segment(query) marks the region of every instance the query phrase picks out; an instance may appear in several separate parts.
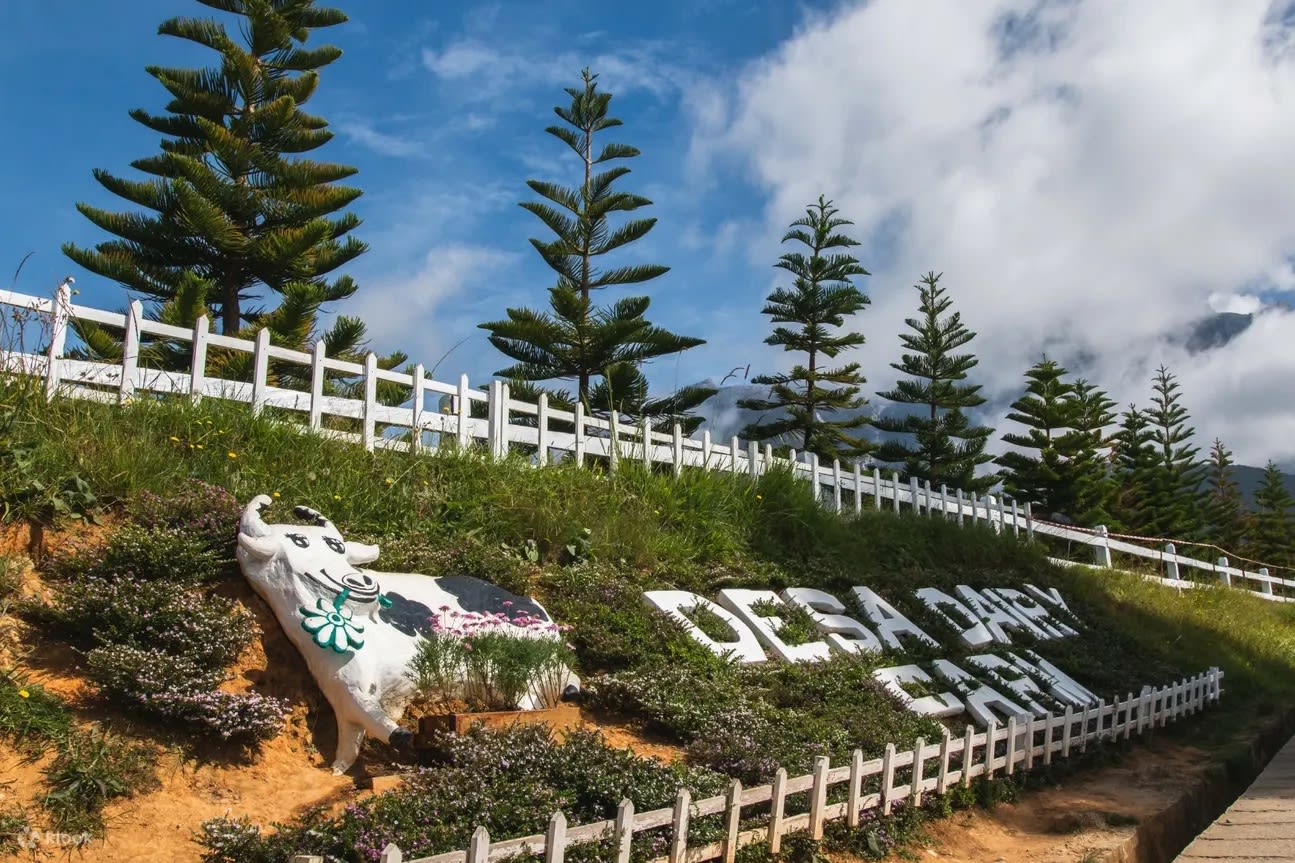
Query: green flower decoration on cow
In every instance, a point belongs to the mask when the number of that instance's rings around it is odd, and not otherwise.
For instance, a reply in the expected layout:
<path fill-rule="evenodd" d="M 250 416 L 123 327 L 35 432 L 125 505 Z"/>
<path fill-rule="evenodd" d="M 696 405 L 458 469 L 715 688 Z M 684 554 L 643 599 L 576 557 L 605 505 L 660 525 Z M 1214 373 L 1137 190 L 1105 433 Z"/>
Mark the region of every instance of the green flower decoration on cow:
<path fill-rule="evenodd" d="M 340 654 L 352 649 L 359 650 L 364 646 L 363 626 L 353 622 L 351 609 L 345 606 L 350 591 L 344 590 L 337 595 L 331 604 L 323 597 L 317 599 L 315 611 L 302 606 L 298 609 L 304 617 L 301 623 L 303 629 L 313 635 L 313 640 L 319 647 L 329 649 Z"/>

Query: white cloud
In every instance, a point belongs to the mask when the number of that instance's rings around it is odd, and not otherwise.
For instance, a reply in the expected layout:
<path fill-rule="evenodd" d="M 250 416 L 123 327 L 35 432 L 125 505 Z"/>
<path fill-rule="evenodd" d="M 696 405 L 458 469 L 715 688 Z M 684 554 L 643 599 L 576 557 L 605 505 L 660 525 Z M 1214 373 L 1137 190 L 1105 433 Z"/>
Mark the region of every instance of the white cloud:
<path fill-rule="evenodd" d="M 398 349 L 408 352 L 412 362 L 423 362 L 431 373 L 432 367 L 445 352 L 453 349 L 458 340 L 476 335 L 475 320 L 462 319 L 465 304 L 452 302 L 461 298 L 468 287 L 487 284 L 516 259 L 514 254 L 482 246 L 449 244 L 430 249 L 415 271 L 368 279 L 347 308 L 347 313 L 358 315 L 367 323 L 372 341 L 384 351 Z M 459 362 L 446 361 L 437 372 L 438 379 L 447 380 L 464 370 L 462 357 Z"/>
<path fill-rule="evenodd" d="M 335 124 L 338 130 L 347 138 L 382 155 L 398 157 L 407 157 L 425 155 L 427 148 L 426 143 L 411 138 L 380 132 L 370 124 L 359 120 L 344 120 Z"/>
<path fill-rule="evenodd" d="M 885 224 L 903 224 L 884 262 L 863 261 L 875 275 L 863 281 L 874 302 L 858 321 L 869 339 L 859 356 L 875 390 L 893 380 L 903 320 L 916 306 L 913 284 L 926 269 L 939 270 L 966 322 L 977 333 L 978 373 L 989 395 L 1009 397 L 1044 348 L 1064 362 L 1096 356 L 1087 372 L 1123 403 L 1148 401 L 1150 370 L 1163 361 L 1179 374 L 1202 436 L 1221 435 L 1243 461 L 1295 458 L 1295 402 L 1285 397 L 1295 374 L 1295 316 L 1274 313 L 1225 348 L 1191 358 L 1167 341 L 1210 312 L 1212 299 L 1291 279 L 1290 253 L 1295 251 L 1295 85 L 1295 44 L 1268 0 L 1039 0 L 874 0 L 811 19 L 774 52 L 747 67 L 734 83 L 715 82 L 689 102 L 697 129 L 690 158 L 696 170 L 735 159 L 768 197 L 764 228 L 751 237 L 767 258 L 785 224 L 821 192 L 830 195 L 863 236 Z"/>

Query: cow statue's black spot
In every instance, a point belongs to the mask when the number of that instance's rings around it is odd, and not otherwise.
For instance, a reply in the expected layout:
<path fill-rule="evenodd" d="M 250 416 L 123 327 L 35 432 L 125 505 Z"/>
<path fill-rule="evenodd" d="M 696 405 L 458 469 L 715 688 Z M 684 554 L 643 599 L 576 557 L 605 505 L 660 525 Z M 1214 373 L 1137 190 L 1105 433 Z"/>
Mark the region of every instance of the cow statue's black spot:
<path fill-rule="evenodd" d="M 551 618 L 531 599 L 513 594 L 494 585 L 471 576 L 445 576 L 437 578 L 437 586 L 454 597 L 464 612 L 490 615 L 503 613 L 512 618 L 524 612 L 536 618 L 551 622 Z M 429 638 L 431 632 L 431 619 L 439 613 L 421 602 L 407 598 L 395 591 L 382 594 L 391 601 L 391 605 L 380 609 L 379 618 L 403 634 L 414 637 L 417 633 Z"/>
<path fill-rule="evenodd" d="M 391 605 L 380 609 L 379 618 L 400 632 L 410 637 L 420 634 L 430 638 L 433 612 L 426 604 L 407 598 L 397 592 L 388 592 L 383 595 L 391 601 Z"/>

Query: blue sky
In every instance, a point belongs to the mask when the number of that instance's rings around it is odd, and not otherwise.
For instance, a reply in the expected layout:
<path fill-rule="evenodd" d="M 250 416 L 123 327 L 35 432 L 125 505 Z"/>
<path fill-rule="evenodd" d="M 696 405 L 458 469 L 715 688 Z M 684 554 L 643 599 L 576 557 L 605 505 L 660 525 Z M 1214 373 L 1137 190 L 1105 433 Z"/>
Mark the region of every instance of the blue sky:
<path fill-rule="evenodd" d="M 358 166 L 360 237 L 373 247 L 351 267 L 361 291 L 338 309 L 367 319 L 376 349 L 403 348 L 430 367 L 446 380 L 466 371 L 477 384 L 506 363 L 475 326 L 514 305 L 543 306 L 551 279 L 526 240 L 544 231 L 517 203 L 528 196 L 527 177 L 574 182 L 575 168 L 543 129 L 586 63 L 598 70 L 624 125 L 616 137 L 643 150 L 622 187 L 652 198 L 659 227 L 623 257 L 669 264 L 672 272 L 648 286 L 654 321 L 709 344 L 648 369 L 657 392 L 752 364 L 752 374 L 787 367 L 791 358 L 762 345 L 770 325 L 759 313 L 786 224 L 823 192 L 854 222 L 872 305 L 850 324 L 868 337 L 847 359 L 862 362 L 869 397 L 893 383 L 903 321 L 914 313 L 917 277 L 936 269 L 977 338 L 970 347 L 982 360 L 971 376 L 991 399 L 986 422 L 998 425 L 1028 366 L 1046 353 L 1107 388 L 1120 404 L 1147 403 L 1153 369 L 1164 362 L 1178 375 L 1203 445 L 1219 434 L 1243 462 L 1295 461 L 1295 402 L 1287 398 L 1295 372 L 1295 268 L 1295 17 L 1287 0 L 749 0 L 444 3 L 338 1 L 352 22 L 319 34 L 346 52 L 325 74 L 311 109 L 329 119 L 338 136 L 317 155 Z M 161 110 L 165 96 L 144 65 L 209 63 L 202 49 L 154 35 L 165 17 L 208 12 L 189 0 L 7 0 L 0 38 L 0 106 L 9 122 L 0 142 L 6 205 L 0 212 L 0 267 L 12 268 L 30 251 L 19 289 L 45 295 L 70 271 L 88 304 L 120 308 L 124 291 L 76 268 L 58 252 L 61 242 L 92 244 L 105 238 L 73 209 L 77 200 L 118 207 L 90 176 L 96 166 L 129 175 L 128 161 L 156 152 L 156 137 L 126 116 L 131 107 Z M 1220 310 L 1259 312 L 1252 327 L 1221 349 L 1189 355 L 1182 336 L 1203 318 Z"/>
<path fill-rule="evenodd" d="M 470 337 L 437 371 L 482 379 L 503 364 L 475 323 L 501 316 L 508 305 L 543 304 L 550 278 L 526 240 L 544 234 L 536 219 L 518 207 L 528 178 L 574 180 L 574 163 L 563 158 L 563 146 L 542 131 L 586 63 L 594 66 L 625 125 L 617 138 L 643 150 L 623 186 L 652 198 L 659 227 L 627 255 L 669 264 L 673 271 L 650 285 L 655 321 L 691 335 L 707 335 L 716 309 L 732 302 L 749 309 L 768 288 L 768 264 L 747 261 L 739 254 L 720 261 L 700 241 L 722 219 L 760 210 L 762 198 L 732 171 L 723 185 L 699 185 L 688 173 L 691 126 L 685 117 L 688 82 L 700 76 L 729 75 L 788 36 L 809 8 L 780 0 L 714 0 L 644 4 L 568 2 L 491 4 L 343 3 L 351 22 L 316 34 L 343 48 L 344 57 L 326 69 L 311 108 L 329 119 L 338 136 L 317 155 L 360 168 L 354 182 L 366 191 L 354 208 L 366 223 L 355 233 L 372 247 L 351 269 L 362 285 L 355 301 L 335 307 L 372 318 L 375 348 L 403 348 L 429 365 L 464 336 Z M 11 269 L 28 251 L 34 251 L 18 286 L 44 295 L 67 271 L 76 274 L 84 302 L 113 308 L 124 302 L 124 290 L 76 267 L 58 252 L 62 241 L 91 245 L 105 236 L 74 210 L 77 200 L 115 209 L 120 204 L 90 176 L 96 166 L 129 175 L 128 162 L 156 149 L 156 136 L 126 116 L 133 106 L 160 112 L 166 93 L 142 68 L 147 64 L 201 65 L 211 61 L 206 50 L 155 34 L 158 23 L 173 14 L 204 15 L 211 10 L 182 0 L 136 0 L 121 4 L 15 0 L 0 38 L 0 94 L 7 116 L 22 116 L 24 133 L 0 137 L 0 158 L 9 166 L 8 205 L 0 215 L 0 264 Z M 713 350 L 677 367 L 687 379 L 725 372 L 744 358 Z M 676 367 L 653 371 L 674 378 Z M 411 317 L 410 301 L 425 304 Z"/>

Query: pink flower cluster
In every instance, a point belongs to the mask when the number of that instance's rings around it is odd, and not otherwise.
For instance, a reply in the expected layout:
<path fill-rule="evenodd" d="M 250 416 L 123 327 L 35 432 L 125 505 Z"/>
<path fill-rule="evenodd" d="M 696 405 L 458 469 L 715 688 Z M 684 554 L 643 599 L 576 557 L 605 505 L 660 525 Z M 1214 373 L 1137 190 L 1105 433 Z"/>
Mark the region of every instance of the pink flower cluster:
<path fill-rule="evenodd" d="M 429 619 L 434 633 L 462 637 L 469 637 L 497 631 L 505 627 L 513 627 L 521 630 L 527 635 L 559 634 L 570 630 L 569 626 L 556 624 L 533 615 L 525 609 L 510 617 L 507 611 L 490 614 L 456 611 L 444 605 L 439 608 L 440 614 Z M 512 605 L 511 601 L 504 601 L 505 608 Z"/>

